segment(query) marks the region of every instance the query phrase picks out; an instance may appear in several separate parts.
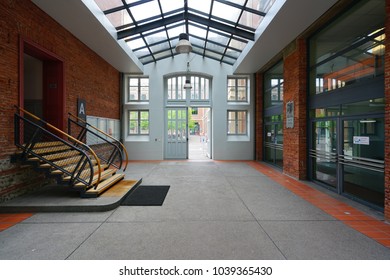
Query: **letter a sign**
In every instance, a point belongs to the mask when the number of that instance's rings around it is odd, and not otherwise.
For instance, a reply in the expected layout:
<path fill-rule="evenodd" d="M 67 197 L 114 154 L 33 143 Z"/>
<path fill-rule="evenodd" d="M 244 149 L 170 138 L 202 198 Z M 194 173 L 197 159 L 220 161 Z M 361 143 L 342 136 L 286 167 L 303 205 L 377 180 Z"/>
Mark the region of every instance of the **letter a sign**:
<path fill-rule="evenodd" d="M 77 116 L 81 119 L 85 121 L 86 121 L 86 104 L 85 100 L 81 99 L 78 99 L 77 104 Z"/>

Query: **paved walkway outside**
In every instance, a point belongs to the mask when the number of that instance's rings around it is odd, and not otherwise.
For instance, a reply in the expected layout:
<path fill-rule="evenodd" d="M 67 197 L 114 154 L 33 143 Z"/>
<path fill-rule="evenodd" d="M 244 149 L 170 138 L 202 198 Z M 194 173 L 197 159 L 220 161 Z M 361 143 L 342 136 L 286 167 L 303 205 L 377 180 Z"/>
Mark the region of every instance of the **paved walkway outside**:
<path fill-rule="evenodd" d="M 198 161 L 163 161 L 159 162 L 131 162 L 126 173 L 126 178 L 143 178 L 143 185 L 164 184 L 172 185 L 163 206 L 136 207 L 132 206 L 121 206 L 113 211 L 92 213 L 44 213 L 26 214 L 18 220 L 8 220 L 13 226 L 3 228 L 0 234 L 0 259 L 169 259 L 266 259 L 390 259 L 390 225 L 380 221 L 381 215 L 362 206 L 350 207 L 350 201 L 298 182 L 265 165 L 252 162 Z M 1 214 L 0 224 L 6 224 L 8 215 Z"/>

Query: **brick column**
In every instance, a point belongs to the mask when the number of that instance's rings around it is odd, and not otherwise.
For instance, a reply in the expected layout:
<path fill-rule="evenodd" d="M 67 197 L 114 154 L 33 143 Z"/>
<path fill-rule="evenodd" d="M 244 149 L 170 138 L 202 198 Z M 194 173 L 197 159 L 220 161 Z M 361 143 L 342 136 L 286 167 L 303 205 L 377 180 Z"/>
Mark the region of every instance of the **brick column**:
<path fill-rule="evenodd" d="M 385 219 L 390 222 L 390 0 L 386 0 L 386 9 L 385 30 L 386 36 L 385 43 L 386 41 L 385 64 L 385 103 L 386 101 L 385 110 L 385 156 L 384 154 L 385 162 L 385 198 L 384 209 Z"/>
<path fill-rule="evenodd" d="M 283 172 L 298 179 L 306 179 L 307 175 L 307 108 L 306 104 L 307 98 L 307 52 L 306 41 L 303 39 L 297 39 L 295 43 L 295 48 L 287 54 L 285 55 L 284 64 L 284 95 L 283 100 L 284 106 L 283 111 L 284 125 L 283 135 L 284 139 L 283 150 Z M 286 102 L 294 101 L 294 128 L 286 128 Z"/>
<path fill-rule="evenodd" d="M 256 81 L 255 84 L 255 118 L 255 131 L 256 135 L 255 136 L 256 140 L 255 153 L 255 158 L 258 162 L 259 161 L 263 160 L 263 96 L 264 98 L 263 89 L 263 73 L 256 73 L 255 76 Z"/>

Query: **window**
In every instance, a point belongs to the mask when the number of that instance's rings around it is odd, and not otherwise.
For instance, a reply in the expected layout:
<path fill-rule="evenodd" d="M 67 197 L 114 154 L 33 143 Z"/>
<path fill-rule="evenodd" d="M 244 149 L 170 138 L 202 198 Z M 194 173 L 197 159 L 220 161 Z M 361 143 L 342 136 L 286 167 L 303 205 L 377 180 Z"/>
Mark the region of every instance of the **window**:
<path fill-rule="evenodd" d="M 187 77 L 185 76 L 175 76 L 177 77 L 167 78 L 167 91 L 168 95 L 167 96 L 168 101 L 183 101 L 187 99 L 187 89 L 184 88 L 184 83 L 185 85 L 187 79 L 191 83 L 191 88 L 188 93 L 191 101 L 208 101 L 210 98 L 210 80 L 207 78 L 196 76 Z"/>
<path fill-rule="evenodd" d="M 228 90 L 228 95 L 227 97 L 229 102 L 247 102 L 248 100 L 248 88 L 249 90 L 248 83 L 248 78 L 242 77 L 237 77 L 235 78 L 228 78 L 228 87 L 227 92 Z"/>
<path fill-rule="evenodd" d="M 149 78 L 139 77 L 130 77 L 129 80 L 129 88 L 128 101 L 131 102 L 136 102 L 149 101 Z"/>
<path fill-rule="evenodd" d="M 228 113 L 228 120 L 227 118 L 228 126 L 228 132 L 227 130 L 228 135 L 247 135 L 247 111 L 229 110 Z"/>
<path fill-rule="evenodd" d="M 130 110 L 129 113 L 129 135 L 148 135 L 149 133 L 149 111 L 147 110 Z"/>
<path fill-rule="evenodd" d="M 284 83 L 283 74 L 283 61 L 281 61 L 267 71 L 264 75 L 264 107 L 267 108 L 275 106 L 283 106 L 283 93 L 284 89 L 283 87 Z"/>
<path fill-rule="evenodd" d="M 377 1 L 374 6 L 373 1 L 356 1 L 357 5 L 352 8 L 312 37 L 309 42 L 310 46 L 310 94 L 313 95 L 324 93 L 346 87 L 356 83 L 383 76 L 384 72 L 385 48 L 385 1 Z M 361 17 L 366 14 L 375 15 L 370 17 Z M 360 23 L 355 25 L 350 23 Z M 347 29 L 343 27 L 351 26 Z"/>

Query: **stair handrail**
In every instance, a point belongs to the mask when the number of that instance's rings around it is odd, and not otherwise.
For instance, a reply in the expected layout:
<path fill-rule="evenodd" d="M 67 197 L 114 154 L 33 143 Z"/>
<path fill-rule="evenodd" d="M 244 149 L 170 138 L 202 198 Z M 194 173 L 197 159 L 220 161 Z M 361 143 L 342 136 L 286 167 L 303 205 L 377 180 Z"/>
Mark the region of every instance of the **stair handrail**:
<path fill-rule="evenodd" d="M 20 107 L 16 105 L 14 106 L 20 111 L 28 115 L 34 119 L 46 125 L 52 129 L 66 137 L 71 140 L 86 148 L 92 155 L 96 161 L 98 168 L 98 176 L 97 180 L 95 184 L 95 187 L 100 183 L 101 179 L 101 168 L 100 161 L 95 152 L 87 145 L 70 135 L 54 126 L 35 115 Z"/>
<path fill-rule="evenodd" d="M 113 140 L 114 142 L 119 143 L 119 144 L 124 152 L 126 158 L 125 162 L 125 166 L 123 170 L 124 171 L 126 170 L 128 163 L 128 154 L 127 150 L 123 144 L 124 143 L 122 143 L 110 135 L 105 132 L 94 126 L 82 119 L 77 116 L 76 116 L 69 112 L 68 115 L 69 115 L 75 118 L 79 121 L 91 127 L 100 133 L 101 133 L 107 137 Z"/>

